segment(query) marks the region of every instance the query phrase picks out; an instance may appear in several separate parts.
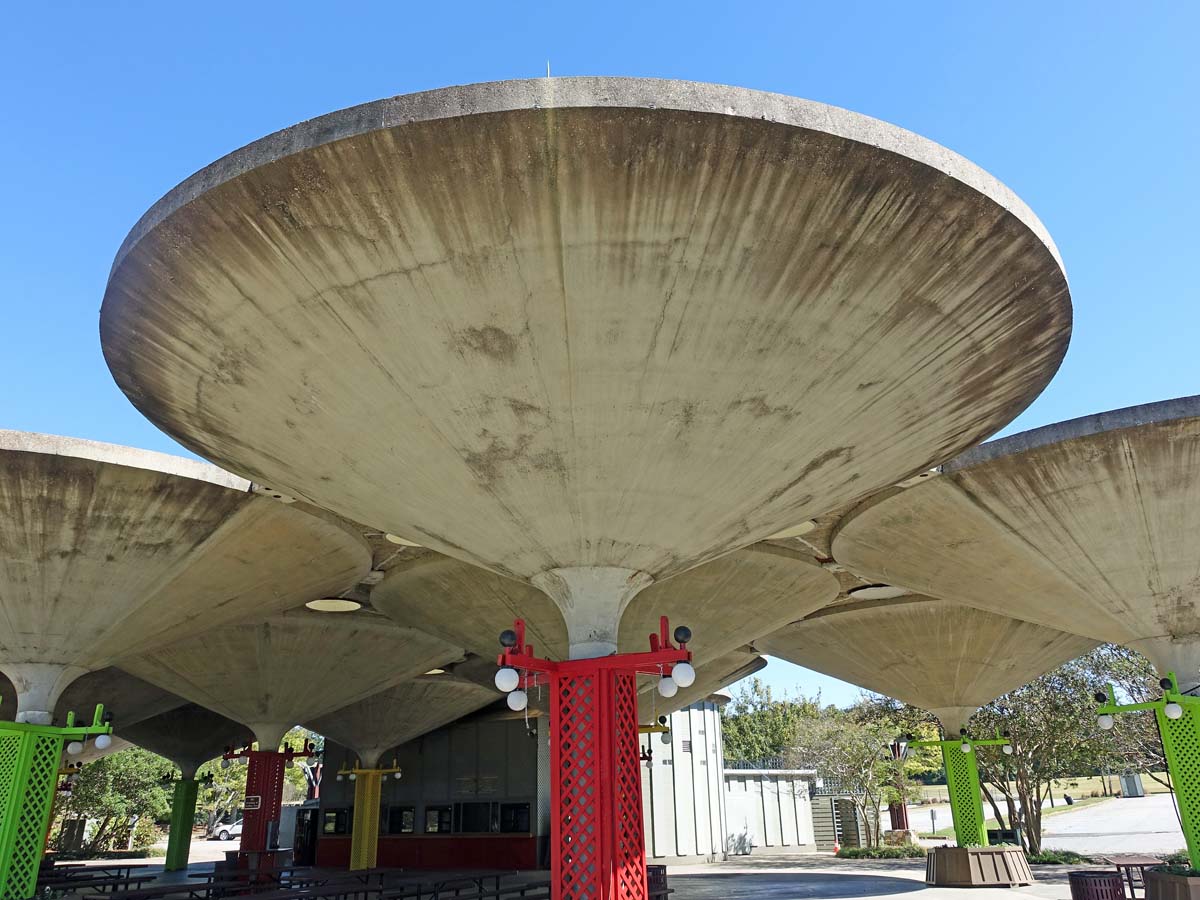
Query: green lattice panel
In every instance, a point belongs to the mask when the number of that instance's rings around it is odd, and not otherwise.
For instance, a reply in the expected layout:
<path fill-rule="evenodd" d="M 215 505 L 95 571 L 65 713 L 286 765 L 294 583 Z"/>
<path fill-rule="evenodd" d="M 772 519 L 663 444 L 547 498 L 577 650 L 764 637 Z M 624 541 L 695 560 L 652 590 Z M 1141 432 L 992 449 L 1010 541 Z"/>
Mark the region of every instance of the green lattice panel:
<path fill-rule="evenodd" d="M 1193 866 L 1200 866 L 1200 704 L 1184 700 L 1184 716 L 1175 720 L 1168 719 L 1161 709 L 1156 711 L 1156 715 L 1178 806 L 1185 839 Z"/>
<path fill-rule="evenodd" d="M 947 773 L 947 781 L 956 839 L 959 846 L 986 846 L 987 843 L 977 765 L 974 752 L 962 753 L 958 742 L 943 743 L 943 756 Z"/>
<path fill-rule="evenodd" d="M 26 900 L 34 895 L 61 753 L 62 741 L 59 737 L 29 733 L 17 734 L 0 732 L 0 858 L 0 900 Z"/>

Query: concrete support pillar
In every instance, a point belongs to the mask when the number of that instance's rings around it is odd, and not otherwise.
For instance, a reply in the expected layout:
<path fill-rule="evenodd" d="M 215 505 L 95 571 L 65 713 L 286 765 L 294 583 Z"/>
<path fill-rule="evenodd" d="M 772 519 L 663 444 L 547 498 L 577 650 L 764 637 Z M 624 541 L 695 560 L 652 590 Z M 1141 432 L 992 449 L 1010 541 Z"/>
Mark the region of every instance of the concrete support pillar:
<path fill-rule="evenodd" d="M 614 567 L 572 567 L 548 570 L 533 577 L 531 583 L 552 598 L 563 614 L 568 631 L 569 659 L 586 659 L 608 656 L 617 653 L 619 625 L 622 614 L 632 599 L 654 581 L 646 572 Z"/>
<path fill-rule="evenodd" d="M 381 814 L 381 785 L 384 772 L 378 769 L 355 769 L 355 794 L 349 869 L 353 870 L 374 868 L 376 866 Z"/>
<path fill-rule="evenodd" d="M 16 722 L 38 725 L 51 725 L 53 721 L 53 711 L 63 690 L 88 670 L 81 667 L 47 663 L 9 663 L 4 666 L 4 671 L 16 690 L 17 702 L 14 718 Z"/>
<path fill-rule="evenodd" d="M 976 846 L 988 846 L 982 803 L 980 780 L 974 747 L 968 752 L 963 752 L 961 739 L 941 742 L 956 840 L 959 847 Z"/>
<path fill-rule="evenodd" d="M 180 778 L 175 785 L 172 803 L 167 852 L 164 867 L 167 872 L 187 869 L 199 784 L 193 773 Z"/>

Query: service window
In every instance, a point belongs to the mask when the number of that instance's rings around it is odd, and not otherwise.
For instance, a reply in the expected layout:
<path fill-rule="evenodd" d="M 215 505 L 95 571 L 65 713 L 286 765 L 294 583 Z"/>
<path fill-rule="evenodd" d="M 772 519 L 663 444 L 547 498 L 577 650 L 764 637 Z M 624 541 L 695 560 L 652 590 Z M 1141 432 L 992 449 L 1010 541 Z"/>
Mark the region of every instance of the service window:
<path fill-rule="evenodd" d="M 425 810 L 425 833 L 451 833 L 451 806 L 427 806 Z"/>
<path fill-rule="evenodd" d="M 390 806 L 387 811 L 385 822 L 385 833 L 390 834 L 410 834 L 415 832 L 415 808 L 411 806 Z"/>
<path fill-rule="evenodd" d="M 350 810 L 344 809 L 327 809 L 323 811 L 322 824 L 322 833 L 328 835 L 342 835 L 349 834 L 351 829 L 351 821 Z"/>
<path fill-rule="evenodd" d="M 530 821 L 530 803 L 501 803 L 500 808 L 500 831 L 504 833 L 527 833 L 531 832 Z"/>
<path fill-rule="evenodd" d="M 464 802 L 456 804 L 456 833 L 486 833 L 498 830 L 498 824 L 495 820 L 495 804 L 488 802 Z"/>

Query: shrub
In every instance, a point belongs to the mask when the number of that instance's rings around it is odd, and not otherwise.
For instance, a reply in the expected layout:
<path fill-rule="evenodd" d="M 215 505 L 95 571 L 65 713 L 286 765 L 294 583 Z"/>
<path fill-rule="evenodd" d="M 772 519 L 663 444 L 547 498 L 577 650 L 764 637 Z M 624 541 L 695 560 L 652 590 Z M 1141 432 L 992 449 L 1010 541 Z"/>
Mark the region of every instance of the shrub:
<path fill-rule="evenodd" d="M 1191 868 L 1190 864 L 1168 865 L 1164 865 L 1149 867 L 1148 871 L 1158 872 L 1171 875 L 1182 876 L 1193 878 L 1200 878 L 1200 870 Z"/>
<path fill-rule="evenodd" d="M 1163 861 L 1166 865 L 1173 866 L 1190 866 L 1190 859 L 1187 851 L 1181 849 L 1165 857 Z"/>
<path fill-rule="evenodd" d="M 1059 864 L 1083 864 L 1092 863 L 1091 859 L 1074 851 L 1053 849 L 1047 848 L 1036 854 L 1026 853 L 1026 859 L 1031 864 L 1044 864 L 1048 865 Z"/>
<path fill-rule="evenodd" d="M 903 845 L 899 846 L 865 847 L 844 847 L 839 849 L 836 857 L 846 859 L 889 859 L 920 858 L 926 856 L 926 850 L 922 847 L 915 845 Z"/>

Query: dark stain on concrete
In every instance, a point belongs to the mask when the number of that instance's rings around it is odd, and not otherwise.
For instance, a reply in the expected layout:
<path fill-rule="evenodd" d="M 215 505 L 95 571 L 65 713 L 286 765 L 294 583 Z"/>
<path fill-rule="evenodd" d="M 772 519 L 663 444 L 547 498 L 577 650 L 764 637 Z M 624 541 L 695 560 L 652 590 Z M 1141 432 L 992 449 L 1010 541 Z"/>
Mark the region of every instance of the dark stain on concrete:
<path fill-rule="evenodd" d="M 752 397 L 736 400 L 730 405 L 730 409 L 735 411 L 744 408 L 755 418 L 778 418 L 789 422 L 799 414 L 788 406 L 773 406 L 768 403 L 764 394 L 759 394 Z"/>
<path fill-rule="evenodd" d="M 454 347 L 461 352 L 484 356 L 500 362 L 512 363 L 516 356 L 518 341 L 516 337 L 497 327 L 489 325 L 482 328 L 472 327 L 458 331 L 455 336 Z"/>

